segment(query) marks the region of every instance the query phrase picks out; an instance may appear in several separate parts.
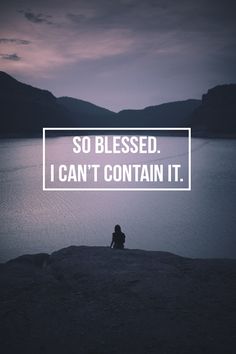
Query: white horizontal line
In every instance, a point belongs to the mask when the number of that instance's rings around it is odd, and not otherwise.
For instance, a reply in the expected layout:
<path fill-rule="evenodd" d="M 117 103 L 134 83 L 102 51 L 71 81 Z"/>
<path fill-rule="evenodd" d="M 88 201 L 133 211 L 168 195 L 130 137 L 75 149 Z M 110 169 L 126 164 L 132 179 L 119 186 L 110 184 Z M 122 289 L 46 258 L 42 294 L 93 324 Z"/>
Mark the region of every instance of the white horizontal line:
<path fill-rule="evenodd" d="M 188 188 L 45 188 L 42 190 L 47 191 L 189 191 L 192 189 Z"/>
<path fill-rule="evenodd" d="M 118 128 L 108 127 L 110 128 L 106 127 L 102 128 L 101 127 L 97 128 L 96 127 L 92 128 L 84 128 L 86 127 L 80 128 L 57 128 L 47 127 L 42 129 L 44 130 L 42 131 L 51 130 L 70 130 L 74 131 L 72 130 L 131 130 L 135 131 L 142 130 L 177 130 L 181 131 L 182 130 L 189 131 L 192 129 L 190 128 L 178 128 L 180 127 L 175 128 L 171 127 L 172 128 L 137 128 L 127 127 L 129 128 L 123 127 Z"/>

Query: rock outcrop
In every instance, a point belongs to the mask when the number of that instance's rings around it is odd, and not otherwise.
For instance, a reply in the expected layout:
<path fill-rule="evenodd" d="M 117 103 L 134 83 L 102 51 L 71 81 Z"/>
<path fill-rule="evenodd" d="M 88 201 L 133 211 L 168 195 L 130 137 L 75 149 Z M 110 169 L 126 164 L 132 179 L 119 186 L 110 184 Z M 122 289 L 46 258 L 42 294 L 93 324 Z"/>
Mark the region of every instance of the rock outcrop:
<path fill-rule="evenodd" d="M 218 260 L 188 259 L 164 252 L 155 252 L 136 250 L 115 250 L 103 247 L 80 247 L 72 246 L 48 255 L 44 254 L 19 257 L 0 266 L 1 311 L 0 331 L 1 335 L 0 345 L 2 353 L 42 353 L 111 354 L 152 354 L 185 353 L 230 354 L 235 352 L 235 309 L 236 287 L 236 260 Z"/>

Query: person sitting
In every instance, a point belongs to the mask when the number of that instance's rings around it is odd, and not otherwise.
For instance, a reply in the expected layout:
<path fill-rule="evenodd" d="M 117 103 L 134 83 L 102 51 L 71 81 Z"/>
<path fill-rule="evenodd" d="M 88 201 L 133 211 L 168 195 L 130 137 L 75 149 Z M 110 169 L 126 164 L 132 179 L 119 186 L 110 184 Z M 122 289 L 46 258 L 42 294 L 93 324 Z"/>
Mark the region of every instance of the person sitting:
<path fill-rule="evenodd" d="M 112 247 L 118 249 L 124 249 L 125 238 L 125 234 L 121 231 L 121 229 L 120 225 L 116 225 L 114 229 L 114 231 L 112 235 L 112 241 L 110 247 L 111 249 Z"/>

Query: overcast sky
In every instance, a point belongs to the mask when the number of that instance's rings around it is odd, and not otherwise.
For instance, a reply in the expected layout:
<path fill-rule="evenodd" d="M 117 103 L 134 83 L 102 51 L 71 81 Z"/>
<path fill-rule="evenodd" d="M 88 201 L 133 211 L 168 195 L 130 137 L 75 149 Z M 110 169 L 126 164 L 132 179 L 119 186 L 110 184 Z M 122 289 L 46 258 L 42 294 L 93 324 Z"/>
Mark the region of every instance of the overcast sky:
<path fill-rule="evenodd" d="M 0 68 L 22 81 L 51 91 L 57 96 L 70 96 L 83 99 L 116 111 L 126 108 L 140 108 L 165 102 L 199 97 L 211 87 L 224 83 L 236 82 L 236 26 L 235 22 L 236 0 L 100 0 L 21 0 L 2 0 L 0 7 Z"/>

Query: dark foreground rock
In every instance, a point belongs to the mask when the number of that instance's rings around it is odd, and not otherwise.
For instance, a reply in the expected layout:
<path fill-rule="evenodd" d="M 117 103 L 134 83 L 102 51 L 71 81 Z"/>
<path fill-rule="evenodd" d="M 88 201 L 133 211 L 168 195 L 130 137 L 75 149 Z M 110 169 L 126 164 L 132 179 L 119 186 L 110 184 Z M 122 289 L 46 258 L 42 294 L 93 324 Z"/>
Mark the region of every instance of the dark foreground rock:
<path fill-rule="evenodd" d="M 1 311 L 0 332 L 1 340 L 0 347 L 2 353 L 33 353 L 120 354 L 147 354 L 151 353 L 202 354 L 232 354 L 236 352 L 235 341 L 236 260 L 204 260 L 183 258 L 169 253 L 132 250 L 119 251 L 101 247 L 78 247 L 72 246 L 49 255 L 45 254 L 20 257 L 0 266 Z"/>

